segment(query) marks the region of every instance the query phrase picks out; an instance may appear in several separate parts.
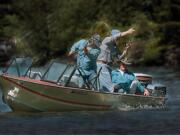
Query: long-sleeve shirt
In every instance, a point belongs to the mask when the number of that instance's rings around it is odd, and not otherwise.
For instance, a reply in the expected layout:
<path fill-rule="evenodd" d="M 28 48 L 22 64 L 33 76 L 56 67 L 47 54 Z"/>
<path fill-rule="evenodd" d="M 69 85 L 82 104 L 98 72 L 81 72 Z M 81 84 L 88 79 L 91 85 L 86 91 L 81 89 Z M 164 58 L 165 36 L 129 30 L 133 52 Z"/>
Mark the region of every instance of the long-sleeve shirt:
<path fill-rule="evenodd" d="M 112 80 L 113 84 L 118 85 L 124 90 L 128 93 L 130 89 L 130 87 L 132 83 L 136 78 L 134 74 L 133 73 L 128 71 L 124 72 L 121 72 L 121 70 L 113 70 L 111 76 L 112 74 Z M 139 81 L 138 81 L 136 90 L 139 92 L 144 92 L 144 85 L 143 87 Z"/>
<path fill-rule="evenodd" d="M 85 47 L 86 45 L 87 47 L 88 41 L 84 39 L 82 39 L 72 45 L 70 52 L 71 53 L 76 53 L 77 65 L 80 65 L 80 60 L 83 54 L 83 51 Z"/>
<path fill-rule="evenodd" d="M 118 57 L 119 52 L 116 50 L 118 50 L 116 46 L 116 41 L 120 36 L 121 38 L 121 33 L 120 33 L 118 34 L 117 34 L 114 36 L 107 37 L 103 40 L 101 45 L 100 48 L 101 51 L 97 59 L 97 60 L 106 62 L 107 63 L 111 63 L 115 57 Z M 122 57 L 124 56 L 119 56 Z"/>
<path fill-rule="evenodd" d="M 88 41 L 84 39 L 83 39 L 79 41 L 74 44 L 71 48 L 70 52 L 76 52 L 77 54 L 77 64 L 80 68 L 81 69 L 88 74 L 90 70 L 96 71 L 96 60 L 100 52 L 100 49 L 96 47 L 87 47 L 88 46 Z M 85 54 L 84 49 L 86 46 L 87 48 L 88 52 L 86 53 Z"/>

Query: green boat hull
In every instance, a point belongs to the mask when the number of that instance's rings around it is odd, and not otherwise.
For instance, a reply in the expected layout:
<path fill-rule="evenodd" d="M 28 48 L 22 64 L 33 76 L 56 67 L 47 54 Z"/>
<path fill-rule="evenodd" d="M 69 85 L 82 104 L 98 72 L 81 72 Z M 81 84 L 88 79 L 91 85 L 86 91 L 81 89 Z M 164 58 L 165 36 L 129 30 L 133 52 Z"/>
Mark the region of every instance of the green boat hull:
<path fill-rule="evenodd" d="M 149 96 L 135 95 L 115 93 L 105 93 L 94 91 L 82 89 L 73 88 L 60 86 L 54 83 L 31 79 L 30 78 L 22 77 L 9 76 L 4 74 L 5 75 L 0 75 L 0 83 L 2 86 L 4 101 L 11 107 L 13 111 L 22 111 L 35 112 L 39 111 L 46 112 L 72 111 L 99 110 L 107 110 L 116 109 L 121 110 L 132 109 L 151 108 L 155 108 L 164 107 L 165 103 L 165 97 L 157 97 Z"/>

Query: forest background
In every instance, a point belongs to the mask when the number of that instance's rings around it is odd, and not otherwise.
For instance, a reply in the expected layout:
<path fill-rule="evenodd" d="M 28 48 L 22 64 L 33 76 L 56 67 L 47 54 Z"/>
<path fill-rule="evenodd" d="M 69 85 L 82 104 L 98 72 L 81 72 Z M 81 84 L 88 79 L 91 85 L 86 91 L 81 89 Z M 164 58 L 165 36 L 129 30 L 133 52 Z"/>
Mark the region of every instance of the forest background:
<path fill-rule="evenodd" d="M 129 51 L 128 56 L 133 62 L 134 64 L 144 66 L 167 66 L 180 67 L 180 42 L 179 38 L 180 32 L 180 1 L 176 0 L 139 0 L 137 1 L 131 0 L 56 0 L 0 0 L 0 38 L 7 38 L 11 40 L 15 43 L 16 48 L 13 52 L 14 55 L 21 56 L 31 56 L 38 64 L 42 64 L 53 58 L 65 57 L 72 44 L 82 38 L 88 39 L 93 33 L 98 33 L 101 35 L 102 39 L 110 33 L 111 29 L 118 29 L 123 32 L 132 26 L 137 32 L 133 35 L 126 38 L 122 38 L 118 45 L 119 49 L 122 51 L 128 41 L 133 41 L 133 45 Z"/>

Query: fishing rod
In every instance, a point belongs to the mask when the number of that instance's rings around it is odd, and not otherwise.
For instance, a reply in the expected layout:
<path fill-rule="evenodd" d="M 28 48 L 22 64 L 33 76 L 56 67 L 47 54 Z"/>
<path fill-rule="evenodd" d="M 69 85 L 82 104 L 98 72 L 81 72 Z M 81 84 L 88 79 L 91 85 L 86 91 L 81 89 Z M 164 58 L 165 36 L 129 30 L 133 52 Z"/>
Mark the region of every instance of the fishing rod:
<path fill-rule="evenodd" d="M 127 56 L 129 48 L 131 48 L 134 42 L 134 38 L 131 38 L 130 41 L 129 39 L 127 43 L 125 43 L 125 48 L 122 53 L 122 54 L 117 56 L 117 59 L 116 59 L 114 64 L 116 64 L 118 60 L 120 60 L 124 58 L 127 58 Z"/>
<path fill-rule="evenodd" d="M 132 39 L 131 37 L 131 40 L 130 38 L 126 44 L 125 43 L 125 48 L 131 48 L 134 42 L 135 42 L 133 37 Z"/>

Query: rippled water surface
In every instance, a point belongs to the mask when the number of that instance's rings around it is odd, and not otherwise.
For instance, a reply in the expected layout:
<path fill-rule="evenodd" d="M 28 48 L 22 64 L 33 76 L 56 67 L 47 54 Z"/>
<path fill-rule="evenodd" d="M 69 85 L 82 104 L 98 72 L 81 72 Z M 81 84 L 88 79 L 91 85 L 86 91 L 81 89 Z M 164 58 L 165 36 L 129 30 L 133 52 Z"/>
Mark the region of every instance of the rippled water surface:
<path fill-rule="evenodd" d="M 142 71 L 142 72 L 152 74 L 154 77 L 154 82 L 163 84 L 167 86 L 167 100 L 165 109 L 147 110 L 116 111 L 84 112 L 70 112 L 48 113 L 14 113 L 12 112 L 6 113 L 11 110 L 0 100 L 0 134 L 16 134 L 40 135 L 73 134 L 81 135 L 88 134 L 105 134 L 109 135 L 122 134 L 122 135 L 129 134 L 137 135 L 142 134 L 146 134 L 153 135 L 151 134 L 174 135 L 180 135 L 180 71 L 173 71 L 162 68 L 149 68 L 147 69 L 133 69 L 137 72 Z"/>

